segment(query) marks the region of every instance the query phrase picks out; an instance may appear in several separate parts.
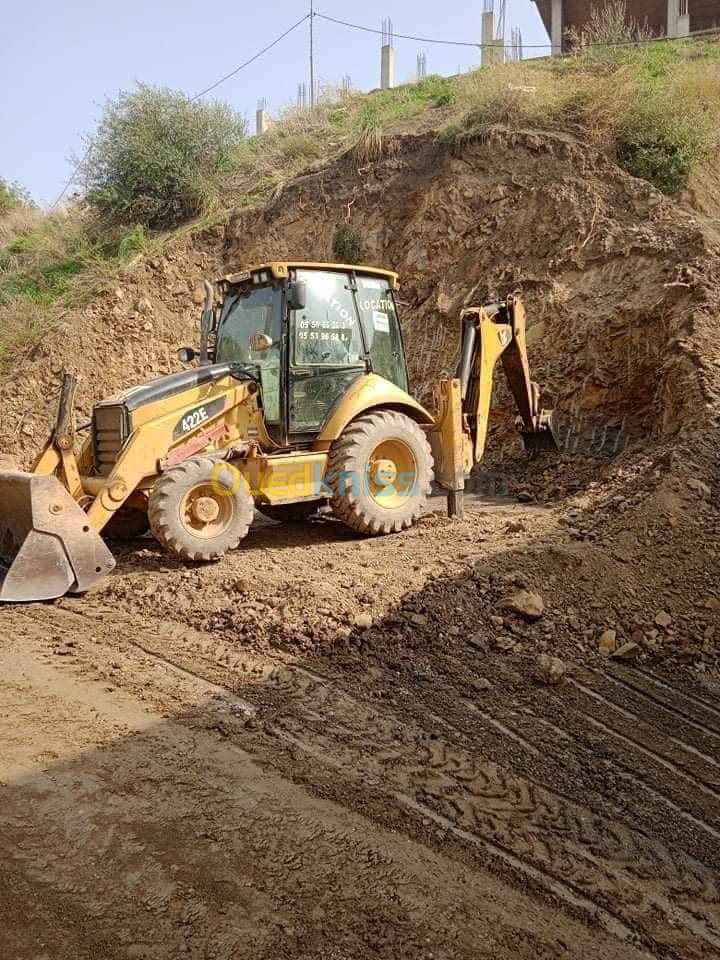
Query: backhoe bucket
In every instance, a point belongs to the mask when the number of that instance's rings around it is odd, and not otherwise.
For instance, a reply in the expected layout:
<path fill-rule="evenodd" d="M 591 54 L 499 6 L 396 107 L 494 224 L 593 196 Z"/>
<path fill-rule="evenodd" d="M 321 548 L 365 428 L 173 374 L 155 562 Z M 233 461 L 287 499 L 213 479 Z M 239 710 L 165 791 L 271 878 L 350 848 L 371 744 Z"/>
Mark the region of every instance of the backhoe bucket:
<path fill-rule="evenodd" d="M 56 477 L 35 475 L 16 471 L 0 471 L 0 601 L 10 602 L 47 600 L 59 597 L 68 592 L 79 593 L 86 591 L 115 567 L 114 558 L 99 535 L 90 525 L 86 514 Z"/>
<path fill-rule="evenodd" d="M 521 433 L 526 451 L 533 457 L 543 452 L 559 453 L 560 449 L 559 437 L 554 410 L 542 410 L 539 415 L 537 428 L 533 430 L 526 430 L 521 427 Z"/>

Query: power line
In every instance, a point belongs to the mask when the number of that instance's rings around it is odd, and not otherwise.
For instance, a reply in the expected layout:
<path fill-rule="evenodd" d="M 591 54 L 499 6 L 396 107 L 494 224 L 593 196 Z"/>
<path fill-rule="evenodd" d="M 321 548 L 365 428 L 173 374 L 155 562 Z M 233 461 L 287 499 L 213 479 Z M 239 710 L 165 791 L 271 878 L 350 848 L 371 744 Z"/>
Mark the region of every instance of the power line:
<path fill-rule="evenodd" d="M 704 31 L 700 33 L 690 34 L 676 37 L 660 36 L 614 41 L 600 41 L 585 43 L 582 48 L 597 47 L 638 46 L 648 43 L 653 43 L 701 38 L 710 35 L 713 31 Z M 480 48 L 484 45 L 480 42 L 437 39 L 397 33 L 393 31 L 393 38 L 406 39 L 422 43 L 428 43 L 453 46 Z M 338 19 L 315 11 L 314 16 L 333 23 L 353 29 L 378 35 L 382 35 L 383 31 L 378 29 Z M 523 42 L 523 49 L 551 49 L 550 39 L 544 42 L 527 43 Z M 500 48 L 504 47 L 512 49 L 513 44 L 501 44 L 496 42 L 492 45 Z"/>
<path fill-rule="evenodd" d="M 312 16 L 308 13 L 256 54 L 241 64 L 233 70 L 191 98 L 189 102 L 194 102 L 234 76 L 257 60 L 280 42 Z M 63 198 L 69 188 L 73 183 L 79 168 L 88 157 L 92 147 L 92 143 L 86 150 L 83 156 L 64 185 L 61 191 L 49 209 L 54 210 Z"/>
<path fill-rule="evenodd" d="M 252 57 L 205 89 L 191 98 L 191 102 L 193 102 L 214 89 L 250 65 L 275 46 L 282 40 L 312 16 L 310 13 L 306 14 L 283 33 Z"/>
<path fill-rule="evenodd" d="M 394 33 L 394 37 L 412 40 L 423 43 L 434 43 L 478 48 L 482 44 L 465 41 L 442 40 L 426 38 Z M 384 32 L 374 28 L 352 23 L 322 14 L 322 13 L 315 12 L 314 16 L 333 23 L 354 29 L 380 35 Z"/>
<path fill-rule="evenodd" d="M 315 17 L 345 27 L 377 35 L 383 35 L 382 30 L 338 19 L 315 11 L 311 0 L 310 11 L 253 56 L 197 94 L 190 98 L 190 102 L 196 101 L 228 80 L 256 61 L 306 21 L 310 19 L 311 33 L 311 75 L 313 71 L 312 38 L 312 25 Z M 609 42 L 593 42 L 582 45 L 586 47 L 596 47 L 637 46 L 648 43 L 693 39 L 714 33 L 710 31 L 703 31 L 702 33 L 685 35 L 680 37 L 649 37 L 640 39 Z M 482 43 L 467 41 L 437 39 L 396 33 L 393 30 L 393 37 L 422 43 L 446 45 L 460 47 L 482 48 Z M 92 143 L 86 151 L 50 208 L 51 211 L 56 208 L 74 181 L 78 169 L 87 158 L 91 149 Z M 528 44 L 523 42 L 522 49 L 550 49 L 550 42 Z M 513 44 L 500 44 L 496 42 L 492 46 L 513 49 Z M 311 99 L 313 95 L 311 86 Z"/>

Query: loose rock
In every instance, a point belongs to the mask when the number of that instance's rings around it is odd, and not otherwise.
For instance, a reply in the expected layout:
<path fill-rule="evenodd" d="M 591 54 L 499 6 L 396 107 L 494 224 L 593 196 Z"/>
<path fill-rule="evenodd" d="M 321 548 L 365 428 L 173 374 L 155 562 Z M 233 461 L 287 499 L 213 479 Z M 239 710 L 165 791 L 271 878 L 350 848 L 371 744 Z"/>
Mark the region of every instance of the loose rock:
<path fill-rule="evenodd" d="M 520 590 L 501 600 L 498 605 L 499 609 L 506 610 L 517 615 L 528 621 L 536 621 L 543 615 L 544 609 L 544 603 L 542 597 L 537 593 L 527 590 Z"/>
<path fill-rule="evenodd" d="M 616 643 L 617 635 L 616 631 L 612 629 L 607 629 L 601 635 L 598 644 L 598 651 L 601 656 L 608 657 L 615 651 L 617 645 Z"/>
<path fill-rule="evenodd" d="M 640 646 L 637 642 L 629 641 L 622 645 L 610 654 L 610 658 L 615 659 L 625 659 L 623 660 L 635 659 L 639 654 L 641 650 Z"/>
<path fill-rule="evenodd" d="M 546 654 L 542 654 L 538 659 L 537 663 L 539 679 L 544 683 L 551 685 L 557 685 L 563 682 L 569 668 L 568 664 L 560 658 Z"/>

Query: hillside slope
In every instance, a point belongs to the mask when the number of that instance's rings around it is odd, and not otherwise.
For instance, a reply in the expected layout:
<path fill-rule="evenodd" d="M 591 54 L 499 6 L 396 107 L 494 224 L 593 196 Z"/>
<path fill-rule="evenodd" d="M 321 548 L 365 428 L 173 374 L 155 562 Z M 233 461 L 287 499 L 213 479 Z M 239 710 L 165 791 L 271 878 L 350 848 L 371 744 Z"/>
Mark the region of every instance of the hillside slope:
<path fill-rule="evenodd" d="M 600 153 L 565 135 L 497 129 L 489 137 L 439 141 L 431 134 L 399 136 L 386 144 L 384 157 L 358 168 L 351 155 L 279 188 L 266 206 L 238 213 L 229 222 L 179 242 L 164 255 L 144 260 L 118 278 L 117 287 L 63 318 L 62 323 L 31 351 L 1 386 L 0 442 L 7 453 L 24 457 L 49 428 L 61 369 L 74 369 L 83 377 L 79 402 L 84 413 L 106 393 L 176 367 L 175 348 L 196 341 L 198 308 L 191 295 L 200 280 L 266 258 L 334 259 L 333 242 L 339 224 L 357 239 L 365 262 L 392 266 L 401 274 L 404 330 L 417 394 L 427 400 L 430 380 L 452 369 L 457 345 L 457 314 L 463 303 L 521 292 L 528 306 L 533 369 L 572 435 L 605 427 L 633 438 L 670 433 L 691 424 L 718 398 L 712 328 L 719 267 L 715 247 L 693 216 L 643 182 L 630 177 Z"/>
<path fill-rule="evenodd" d="M 118 279 L 116 287 L 73 314 L 34 348 L 0 386 L 0 448 L 26 464 L 51 427 L 62 369 L 80 373 L 79 411 L 89 414 L 93 402 L 125 386 L 176 368 L 175 348 L 196 341 L 199 308 L 192 295 L 199 281 L 266 258 L 332 259 L 339 224 L 360 244 L 366 262 L 389 265 L 400 272 L 403 316 L 412 380 L 419 398 L 427 400 L 431 380 L 453 368 L 457 344 L 457 313 L 463 303 L 520 291 L 527 302 L 532 368 L 561 421 L 562 457 L 528 465 L 511 430 L 512 409 L 498 388 L 486 468 L 501 472 L 507 490 L 525 489 L 540 502 L 560 501 L 568 513 L 567 526 L 605 594 L 633 611 L 639 604 L 650 624 L 668 573 L 663 559 L 678 562 L 677 611 L 699 625 L 690 632 L 701 647 L 710 622 L 695 601 L 716 591 L 718 515 L 713 495 L 718 473 L 719 364 L 715 336 L 720 308 L 720 261 L 713 236 L 695 213 L 665 198 L 645 182 L 628 176 L 604 155 L 566 135 L 497 129 L 482 139 L 468 135 L 448 143 L 429 133 L 400 135 L 386 142 L 382 157 L 358 167 L 352 154 L 285 184 L 263 208 L 240 211 L 225 223 L 178 242 L 163 255 L 142 260 Z M 532 562 L 538 578 L 556 577 L 557 562 L 541 550 Z M 589 642 L 596 628 L 592 617 L 584 642 Z M 619 547 L 624 564 L 612 558 Z"/>

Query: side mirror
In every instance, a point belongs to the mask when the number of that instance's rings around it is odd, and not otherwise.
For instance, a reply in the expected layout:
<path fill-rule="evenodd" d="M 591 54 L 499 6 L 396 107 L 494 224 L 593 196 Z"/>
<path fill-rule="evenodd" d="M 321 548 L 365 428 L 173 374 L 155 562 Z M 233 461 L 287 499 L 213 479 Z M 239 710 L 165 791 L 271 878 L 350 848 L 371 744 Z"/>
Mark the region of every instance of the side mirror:
<path fill-rule="evenodd" d="M 252 351 L 257 352 L 265 351 L 273 346 L 273 340 L 269 335 L 262 333 L 256 333 L 250 337 L 250 346 Z"/>
<path fill-rule="evenodd" d="M 197 357 L 195 350 L 191 347 L 182 347 L 176 352 L 177 359 L 182 363 L 190 363 Z"/>
<path fill-rule="evenodd" d="M 305 309 L 307 297 L 307 286 L 306 281 L 295 281 L 289 285 L 288 294 L 288 303 L 291 310 L 300 310 Z"/>

